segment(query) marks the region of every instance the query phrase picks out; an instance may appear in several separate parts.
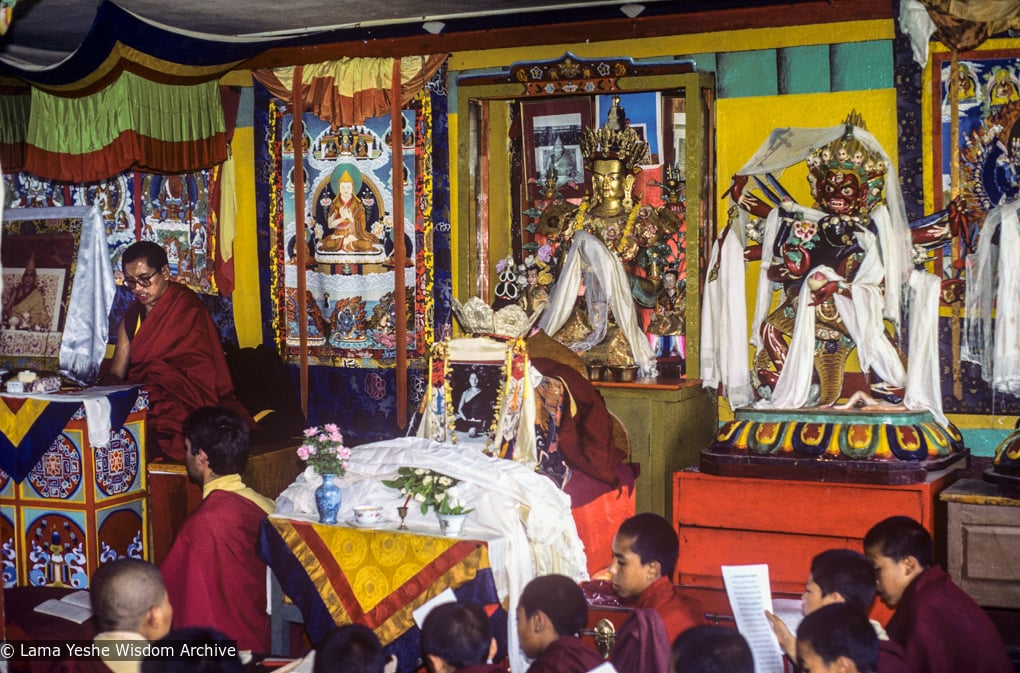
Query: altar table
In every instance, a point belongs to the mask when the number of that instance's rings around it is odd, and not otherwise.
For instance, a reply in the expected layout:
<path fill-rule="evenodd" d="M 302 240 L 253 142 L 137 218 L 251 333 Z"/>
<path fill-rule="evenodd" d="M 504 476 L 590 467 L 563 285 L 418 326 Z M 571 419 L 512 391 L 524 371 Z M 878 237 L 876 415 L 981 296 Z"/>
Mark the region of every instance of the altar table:
<path fill-rule="evenodd" d="M 135 386 L 95 387 L 72 393 L 4 395 L 0 398 L 0 558 L 4 587 L 35 586 L 87 588 L 92 574 L 100 564 L 124 556 L 147 558 L 148 543 L 145 462 L 145 421 L 148 402 Z"/>
<path fill-rule="evenodd" d="M 323 525 L 295 517 L 270 516 L 262 524 L 257 552 L 268 565 L 284 593 L 296 604 L 312 644 L 318 643 L 336 624 L 359 623 L 373 629 L 388 653 L 397 655 L 400 673 L 418 669 L 419 631 L 413 620 L 413 611 L 450 588 L 459 600 L 481 603 L 489 614 L 502 657 L 506 652 L 508 616 L 500 603 L 489 558 L 489 540 L 443 537 L 430 530 L 398 530 L 396 523 L 385 523 L 375 530 L 346 525 Z M 274 635 L 287 626 L 278 601 L 272 616 Z M 280 641 L 274 639 L 274 650 Z"/>

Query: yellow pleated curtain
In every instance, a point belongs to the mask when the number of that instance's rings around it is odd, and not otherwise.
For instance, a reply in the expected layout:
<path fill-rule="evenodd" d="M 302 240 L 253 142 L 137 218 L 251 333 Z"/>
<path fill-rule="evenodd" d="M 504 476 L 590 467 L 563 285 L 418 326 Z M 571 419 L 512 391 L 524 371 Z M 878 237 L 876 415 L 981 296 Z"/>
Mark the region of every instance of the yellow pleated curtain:
<path fill-rule="evenodd" d="M 254 77 L 276 97 L 290 102 L 294 111 L 292 132 L 295 139 L 303 136 L 303 127 L 300 112 L 309 111 L 334 126 L 361 125 L 368 119 L 389 113 L 391 117 L 393 194 L 402 194 L 401 108 L 414 97 L 446 60 L 446 55 L 404 56 L 398 59 L 380 58 L 350 58 L 307 65 L 254 71 Z M 407 423 L 407 333 L 407 308 L 405 291 L 405 259 L 404 236 L 394 231 L 394 294 L 396 302 L 396 403 L 398 424 L 402 429 Z M 299 272 L 297 292 L 298 303 L 300 390 L 303 411 L 307 417 L 308 369 L 305 274 Z M 295 222 L 304 223 L 304 177 L 302 171 L 295 171 Z M 404 222 L 403 200 L 394 198 L 392 217 L 395 229 Z M 297 245 L 297 269 L 305 269 L 306 246 Z M 303 165 L 303 143 L 295 142 L 295 165 Z"/>

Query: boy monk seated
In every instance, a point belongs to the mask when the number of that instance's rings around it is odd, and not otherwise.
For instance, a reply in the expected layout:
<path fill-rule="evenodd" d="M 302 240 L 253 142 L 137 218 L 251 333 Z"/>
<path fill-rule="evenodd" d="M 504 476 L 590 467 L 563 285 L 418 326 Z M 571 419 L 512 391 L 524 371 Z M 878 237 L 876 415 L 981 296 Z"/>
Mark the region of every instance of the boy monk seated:
<path fill-rule="evenodd" d="M 679 550 L 679 539 L 671 523 L 657 514 L 642 513 L 625 520 L 618 530 L 612 544 L 613 558 L 609 571 L 613 588 L 626 604 L 635 607 L 635 613 L 623 625 L 617 635 L 611 657 L 614 666 L 621 671 L 667 670 L 670 644 L 685 630 L 704 623 L 704 612 L 699 601 L 681 594 L 672 581 Z"/>
<path fill-rule="evenodd" d="M 1014 669 L 1004 644 L 993 622 L 980 606 L 952 581 L 943 569 L 932 564 L 932 540 L 928 532 L 920 523 L 906 516 L 893 516 L 878 523 L 869 530 L 864 539 L 864 550 L 876 569 L 878 591 L 883 601 L 896 610 L 886 626 L 889 637 L 903 646 L 908 662 L 917 673 L 1012 673 Z"/>
<path fill-rule="evenodd" d="M 797 663 L 801 673 L 875 673 L 877 669 L 879 652 L 877 635 L 865 615 L 846 603 L 834 603 L 822 607 L 806 616 L 797 630 Z"/>
<path fill-rule="evenodd" d="M 802 611 L 805 616 L 826 605 L 837 603 L 846 603 L 867 617 L 876 594 L 876 581 L 873 564 L 862 554 L 850 549 L 829 549 L 815 556 L 811 561 L 810 571 L 802 599 Z M 911 673 L 912 669 L 908 666 L 903 649 L 898 643 L 889 640 L 884 628 L 876 621 L 870 620 L 879 640 L 879 654 L 878 673 Z M 775 632 L 782 650 L 792 661 L 796 661 L 797 640 L 783 621 L 771 612 L 765 612 Z"/>
<path fill-rule="evenodd" d="M 488 616 L 480 605 L 469 602 L 452 602 L 439 605 L 428 613 L 421 628 L 420 641 L 422 658 L 427 673 L 505 673 L 508 669 L 506 662 L 488 663 L 497 653 L 497 642 L 493 636 Z"/>
<path fill-rule="evenodd" d="M 525 655 L 534 660 L 528 669 L 528 673 L 583 673 L 603 663 L 602 657 L 593 649 L 576 637 L 587 621 L 588 607 L 582 590 L 571 578 L 560 575 L 549 575 L 536 578 L 527 584 L 519 599 L 517 610 L 517 627 L 520 645 Z"/>

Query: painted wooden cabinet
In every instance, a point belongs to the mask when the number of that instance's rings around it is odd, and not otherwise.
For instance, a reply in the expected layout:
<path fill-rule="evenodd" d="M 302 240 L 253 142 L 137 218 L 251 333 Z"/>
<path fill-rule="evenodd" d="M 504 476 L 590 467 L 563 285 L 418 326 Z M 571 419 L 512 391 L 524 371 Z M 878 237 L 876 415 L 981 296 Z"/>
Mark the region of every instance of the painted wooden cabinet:
<path fill-rule="evenodd" d="M 60 431 L 25 479 L 19 483 L 0 470 L 0 559 L 4 587 L 33 586 L 87 588 L 92 573 L 102 564 L 121 557 L 149 558 L 148 503 L 145 444 L 147 402 L 140 396 L 121 426 L 111 431 L 109 442 L 104 446 L 92 446 L 84 404 Z"/>
<path fill-rule="evenodd" d="M 926 482 L 907 485 L 877 485 L 712 476 L 691 469 L 674 473 L 673 520 L 681 538 L 676 582 L 685 586 L 722 587 L 721 565 L 768 564 L 773 592 L 796 594 L 802 593 L 813 556 L 829 548 L 848 548 L 862 551 L 863 537 L 873 524 L 891 515 L 907 515 L 919 521 L 934 536 L 937 560 L 945 547 L 944 524 L 939 515 L 939 494 L 956 480 L 959 469 L 932 473 Z M 884 622 L 891 613 L 877 600 L 872 616 Z"/>
<path fill-rule="evenodd" d="M 654 382 L 641 382 L 629 384 L 599 382 L 595 384 L 611 412 L 619 418 L 627 430 L 631 445 L 630 461 L 640 463 L 641 471 L 636 483 L 635 512 L 654 512 L 670 519 L 674 508 L 673 474 L 678 470 L 698 463 L 700 451 L 710 443 L 718 426 L 716 397 L 702 388 L 700 381 L 660 379 Z"/>

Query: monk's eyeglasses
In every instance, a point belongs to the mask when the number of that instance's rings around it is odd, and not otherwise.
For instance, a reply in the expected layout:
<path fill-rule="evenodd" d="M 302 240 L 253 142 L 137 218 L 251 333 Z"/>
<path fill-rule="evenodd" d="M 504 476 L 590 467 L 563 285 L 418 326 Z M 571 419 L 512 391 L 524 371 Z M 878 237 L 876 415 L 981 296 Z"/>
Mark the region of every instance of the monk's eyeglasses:
<path fill-rule="evenodd" d="M 140 275 L 136 278 L 129 277 L 125 277 L 122 284 L 130 290 L 132 290 L 137 286 L 145 288 L 150 287 L 153 277 L 157 275 L 160 271 L 155 271 L 146 275 Z"/>

